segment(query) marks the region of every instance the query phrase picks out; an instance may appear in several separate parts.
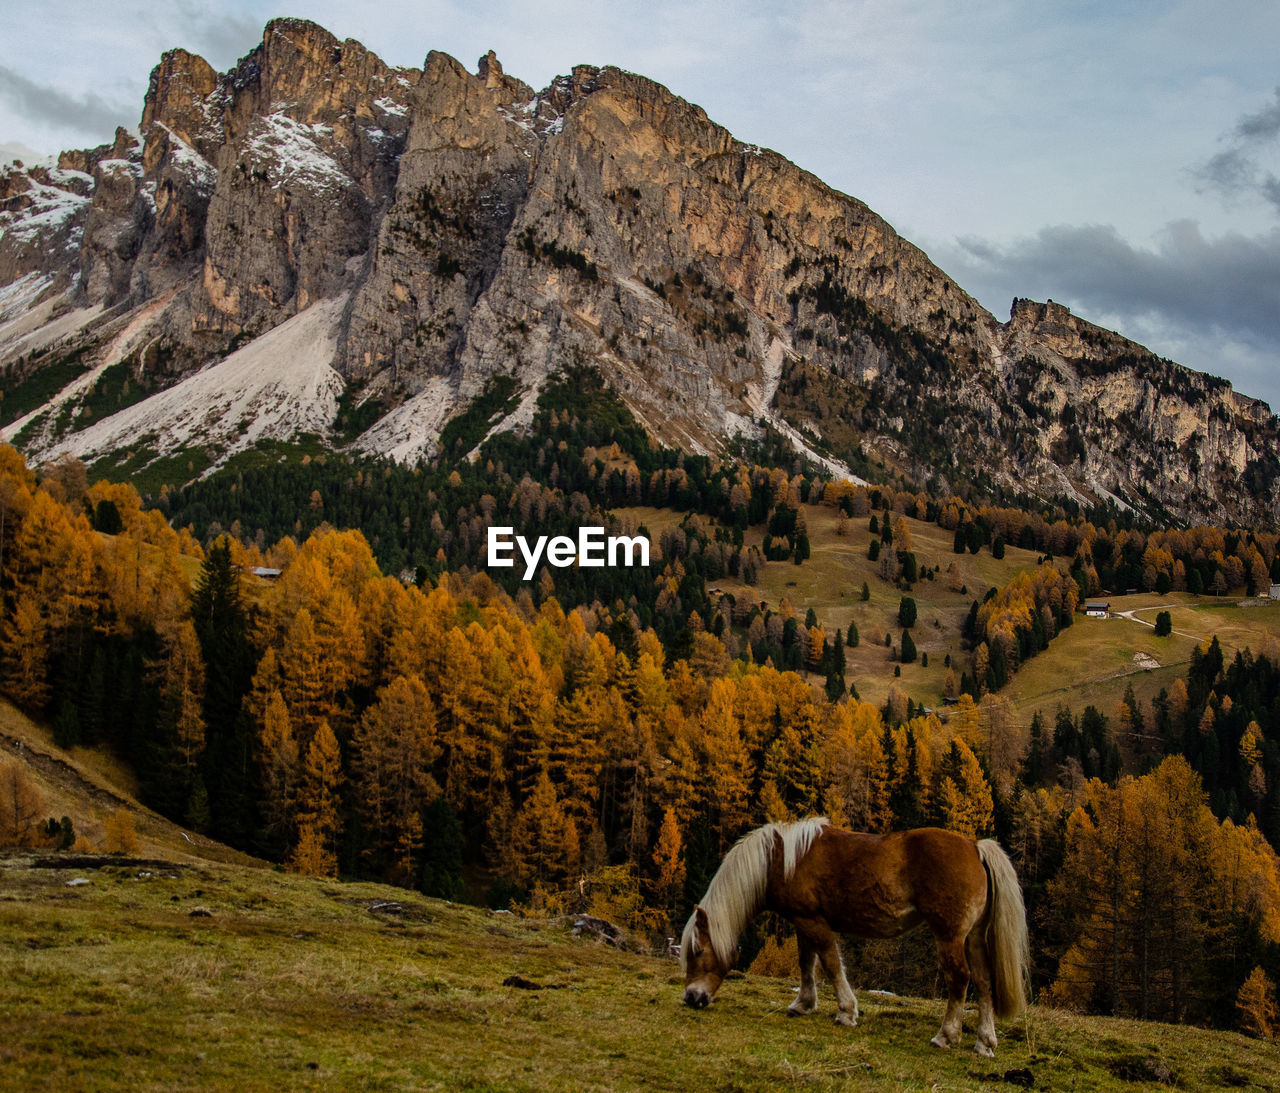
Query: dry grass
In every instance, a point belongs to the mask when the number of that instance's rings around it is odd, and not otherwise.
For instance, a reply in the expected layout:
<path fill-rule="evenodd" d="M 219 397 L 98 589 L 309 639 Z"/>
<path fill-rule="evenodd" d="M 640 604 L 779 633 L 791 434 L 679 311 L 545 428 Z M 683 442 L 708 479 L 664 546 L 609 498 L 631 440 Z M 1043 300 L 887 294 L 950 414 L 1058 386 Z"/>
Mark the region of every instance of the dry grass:
<path fill-rule="evenodd" d="M 0 1004 L 8 1029 L 0 1050 L 0 1089 L 285 1090 L 297 1089 L 648 1090 L 726 1089 L 895 1090 L 1008 1088 L 1000 1079 L 1013 1067 L 1031 1071 L 1038 1089 L 1132 1089 L 1116 1072 L 1139 1073 L 1149 1060 L 1169 1071 L 1182 1089 L 1265 1088 L 1280 1067 L 1280 1050 L 1235 1035 L 1080 1017 L 1040 1008 L 1001 1028 L 1002 1044 L 995 1064 L 964 1050 L 940 1052 L 927 1045 L 941 1014 L 937 1002 L 862 993 L 863 1022 L 853 1032 L 831 1024 L 831 991 L 822 990 L 823 1015 L 795 1021 L 784 1016 L 793 984 L 759 977 L 734 978 L 709 1010 L 697 1013 L 680 1006 L 681 983 L 673 961 L 620 952 L 569 936 L 567 922 L 521 920 L 370 885 L 306 880 L 266 870 L 214 865 L 139 868 L 122 863 L 77 871 L 33 867 L 31 856 L 0 859 Z M 525 991 L 502 985 L 514 973 L 545 988 Z M 399 901 L 395 913 L 369 909 L 382 898 Z M 67 889 L 73 875 L 92 883 Z"/>
<path fill-rule="evenodd" d="M 970 657 L 961 644 L 961 628 L 972 601 L 1036 566 L 1037 553 L 1008 546 L 1004 560 L 995 560 L 986 548 L 976 555 L 952 553 L 953 533 L 923 521 L 906 520 L 919 566 L 938 570 L 935 581 L 918 581 L 909 593 L 917 602 L 918 620 L 911 633 L 919 651 L 928 654 L 930 666 L 901 665 L 901 677 L 894 677 L 895 660 L 883 640 L 888 633 L 896 646 L 901 634 L 896 618 L 902 590 L 882 580 L 867 555 L 871 536 L 868 517 L 850 519 L 847 536 L 838 535 L 836 510 L 822 506 L 804 505 L 812 556 L 803 564 L 767 562 L 755 587 L 727 580 L 716 584 L 740 599 L 765 600 L 776 611 L 785 596 L 801 618 L 812 607 L 823 625 L 847 630 L 850 620 L 858 624 L 860 646 L 846 651 L 847 677 L 863 699 L 883 705 L 891 686 L 901 687 L 918 703 L 933 707 L 941 704 L 945 657 L 950 653 L 958 673 Z M 1280 637 L 1280 603 L 1253 602 L 1172 593 L 1109 597 L 1115 611 L 1137 610 L 1139 618 L 1153 624 L 1158 609 L 1170 609 L 1175 633 L 1169 638 L 1155 638 L 1151 626 L 1123 619 L 1091 620 L 1078 615 L 1075 625 L 1054 639 L 1049 648 L 1020 668 L 1004 691 L 1027 722 L 1038 708 L 1050 716 L 1060 702 L 1078 711 L 1091 703 L 1111 716 L 1129 684 L 1144 703 L 1185 673 L 1196 640 L 1217 635 L 1228 657 L 1247 646 L 1257 651 L 1266 639 Z M 624 510 L 657 534 L 679 523 L 683 515 L 669 510 L 633 508 Z M 963 594 L 949 590 L 945 571 L 954 561 L 966 590 Z M 1155 660 L 1161 668 L 1145 668 L 1133 658 L 1140 653 Z M 760 545 L 764 531 L 753 527 L 746 541 Z M 860 601 L 862 583 L 868 584 L 870 600 Z M 816 693 L 823 681 L 811 676 Z"/>
<path fill-rule="evenodd" d="M 938 570 L 936 579 L 917 582 L 908 594 L 917 602 L 918 619 L 911 632 L 919 652 L 928 654 L 929 666 L 901 665 L 901 678 L 893 677 L 895 663 L 883 639 L 889 633 L 896 646 L 902 632 L 896 618 L 903 590 L 881 579 L 867 555 L 870 542 L 869 517 L 850 518 L 847 536 L 837 534 L 838 512 L 827 506 L 803 505 L 812 555 L 801 567 L 789 562 L 767 562 L 756 586 L 721 580 L 716 584 L 739 599 L 766 600 L 776 611 L 785 596 L 801 619 L 811 607 L 823 625 L 846 631 L 851 620 L 858 625 L 860 646 L 846 651 L 846 678 L 857 686 L 861 698 L 883 705 L 893 684 L 899 686 L 917 701 L 932 707 L 940 703 L 947 654 L 960 665 L 962 626 L 973 599 L 981 599 L 988 588 L 1007 584 L 1018 572 L 1034 570 L 1037 553 L 1009 546 L 1003 560 L 993 559 L 987 549 L 976 555 L 952 553 L 953 533 L 927 522 L 906 520 L 919 566 Z M 682 515 L 666 510 L 635 508 L 625 510 L 657 534 L 679 523 Z M 954 561 L 966 592 L 951 592 L 945 571 Z M 751 528 L 746 542 L 761 545 L 763 528 Z M 863 603 L 859 592 L 865 581 L 871 598 Z M 813 676 L 815 688 L 823 681 Z"/>
<path fill-rule="evenodd" d="M 47 802 L 43 812 L 52 818 L 71 817 L 76 832 L 97 846 L 102 845 L 107 819 L 122 808 L 134 817 L 142 855 L 174 857 L 182 861 L 207 860 L 250 863 L 255 859 L 196 833 L 187 831 L 137 802 L 135 779 L 128 767 L 108 753 L 83 747 L 65 751 L 53 744 L 50 729 L 31 720 L 9 702 L 0 697 L 0 762 L 12 756 L 20 758 Z"/>

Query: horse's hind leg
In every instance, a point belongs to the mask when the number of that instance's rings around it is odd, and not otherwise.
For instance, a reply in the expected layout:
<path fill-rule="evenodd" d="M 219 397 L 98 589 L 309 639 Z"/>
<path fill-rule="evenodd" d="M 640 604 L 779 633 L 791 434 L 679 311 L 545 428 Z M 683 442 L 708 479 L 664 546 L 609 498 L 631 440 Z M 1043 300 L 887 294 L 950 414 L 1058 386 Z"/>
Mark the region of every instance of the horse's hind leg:
<path fill-rule="evenodd" d="M 965 954 L 965 943 L 963 937 L 949 937 L 937 936 L 937 943 L 941 964 L 948 983 L 948 1001 L 941 1028 L 931 1042 L 935 1047 L 948 1048 L 958 1043 L 961 1038 L 964 1000 L 969 980 L 969 969 Z"/>
<path fill-rule="evenodd" d="M 810 1013 L 817 1008 L 817 993 L 815 973 L 818 956 L 817 951 L 804 934 L 798 932 L 797 936 L 801 981 L 800 994 L 787 1009 L 788 1016 L 800 1016 Z"/>
<path fill-rule="evenodd" d="M 992 988 L 992 969 L 986 942 L 981 927 L 974 929 L 967 938 L 966 949 L 970 971 L 978 1002 L 979 1018 L 975 1052 L 986 1057 L 993 1057 L 997 1045 Z"/>

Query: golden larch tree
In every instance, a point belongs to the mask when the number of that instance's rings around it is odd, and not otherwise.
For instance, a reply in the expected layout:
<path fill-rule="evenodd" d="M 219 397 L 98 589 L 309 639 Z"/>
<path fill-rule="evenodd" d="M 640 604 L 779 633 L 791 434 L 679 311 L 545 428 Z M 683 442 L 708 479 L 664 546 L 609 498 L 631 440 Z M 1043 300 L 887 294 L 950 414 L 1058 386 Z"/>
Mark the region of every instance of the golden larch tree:
<path fill-rule="evenodd" d="M 303 764 L 298 804 L 298 821 L 299 841 L 290 863 L 294 871 L 317 876 L 337 876 L 337 846 L 342 826 L 339 793 L 343 780 L 340 749 L 327 721 L 321 723 L 308 746 Z"/>

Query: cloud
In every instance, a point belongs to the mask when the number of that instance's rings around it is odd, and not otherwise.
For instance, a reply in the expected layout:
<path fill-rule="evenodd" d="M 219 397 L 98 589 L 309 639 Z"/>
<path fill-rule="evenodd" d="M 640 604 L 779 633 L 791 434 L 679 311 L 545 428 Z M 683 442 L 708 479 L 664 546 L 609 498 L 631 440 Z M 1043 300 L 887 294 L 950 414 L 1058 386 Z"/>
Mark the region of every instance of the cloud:
<path fill-rule="evenodd" d="M 1276 102 L 1269 104 L 1254 114 L 1244 115 L 1236 125 L 1236 134 L 1244 141 L 1267 140 L 1280 135 L 1280 86 L 1274 91 Z"/>
<path fill-rule="evenodd" d="M 129 125 L 136 122 L 141 107 L 108 101 L 91 92 L 77 98 L 51 86 L 38 84 L 10 68 L 0 65 L 0 96 L 27 117 L 86 133 L 99 134 L 112 132 L 117 125 Z"/>
<path fill-rule="evenodd" d="M 1244 197 L 1261 198 L 1280 215 L 1280 177 L 1264 165 L 1264 158 L 1274 152 L 1272 145 L 1280 145 L 1280 86 L 1274 92 L 1274 100 L 1255 112 L 1241 116 L 1230 133 L 1221 138 L 1229 146 L 1192 170 L 1193 176 L 1228 200 Z"/>
<path fill-rule="evenodd" d="M 1280 271 L 1280 227 L 1258 235 L 1231 233 L 1207 239 L 1195 222 L 1184 220 L 1168 224 L 1149 248 L 1132 244 L 1110 225 L 1056 225 L 1006 245 L 972 237 L 960 238 L 955 248 L 934 249 L 963 284 L 969 283 L 981 299 L 1008 299 L 1015 295 L 1057 299 L 1088 319 L 1117 330 L 1178 362 L 1231 379 L 1237 388 L 1280 407 Z"/>
<path fill-rule="evenodd" d="M 202 56 L 216 68 L 224 70 L 260 42 L 266 18 L 260 15 L 239 15 L 209 10 L 206 0 L 171 0 L 161 22 L 155 26 L 155 38 L 161 42 L 168 41 L 170 45 L 181 44 L 189 50 Z"/>

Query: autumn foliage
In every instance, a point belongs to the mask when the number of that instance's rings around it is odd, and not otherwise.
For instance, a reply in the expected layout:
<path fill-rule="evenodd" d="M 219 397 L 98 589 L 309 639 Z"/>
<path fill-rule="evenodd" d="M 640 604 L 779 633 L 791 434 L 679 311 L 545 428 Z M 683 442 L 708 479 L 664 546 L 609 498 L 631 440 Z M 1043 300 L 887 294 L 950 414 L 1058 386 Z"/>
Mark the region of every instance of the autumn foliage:
<path fill-rule="evenodd" d="M 944 719 L 895 690 L 883 708 L 813 682 L 802 669 L 840 679 L 835 644 L 819 620 L 686 608 L 709 603 L 691 556 L 729 548 L 695 520 L 665 535 L 651 611 L 633 598 L 566 605 L 547 587 L 511 595 L 483 573 L 443 572 L 419 584 L 383 574 L 364 535 L 322 526 L 300 543 L 286 537 L 265 552 L 224 535 L 203 546 L 144 508 L 128 487 L 82 484 L 49 468 L 38 480 L 10 449 L 0 448 L 0 669 L 7 694 L 67 742 L 109 746 L 133 764 L 148 802 L 173 819 L 310 875 L 376 878 L 442 895 L 597 912 L 660 939 L 681 919 L 732 842 L 755 824 L 816 814 L 868 832 L 936 823 L 976 838 L 998 835 L 1013 851 L 1029 892 L 1048 997 L 1083 1008 L 1173 1019 L 1231 1019 L 1248 969 L 1227 961 L 1249 953 L 1249 969 L 1280 945 L 1280 885 L 1274 853 L 1256 824 L 1215 817 L 1198 770 L 1176 757 L 1139 779 L 1085 767 L 1090 754 L 1117 756 L 1105 716 L 1066 717 L 1028 731 L 998 693 L 1003 678 L 1072 620 L 1080 584 L 1049 563 L 997 590 L 972 612 L 975 663 Z M 1274 791 L 1266 715 L 1247 723 L 1199 678 L 1224 674 L 1208 649 L 1159 711 L 1127 707 L 1128 724 L 1160 717 L 1170 750 L 1189 719 L 1232 731 L 1232 775 L 1254 780 L 1258 809 Z M 1115 551 L 1120 536 L 1065 522 L 1060 526 L 889 491 L 885 521 L 894 548 L 910 548 L 904 511 L 1017 541 L 1044 535 L 1063 554 Z M 20 843 L 43 807 L 15 792 L 0 802 L 0 834 Z M 872 500 L 865 488 L 833 485 L 809 496 L 862 516 Z M 683 497 L 691 481 L 677 468 L 642 486 L 646 492 Z M 745 511 L 761 482 L 740 472 L 722 490 Z M 783 509 L 806 487 L 779 472 L 767 486 Z M 1251 987 L 1238 1013 L 1266 1017 L 1265 992 Z M 545 495 L 520 483 L 510 501 L 534 511 Z M 126 850 L 137 834 L 113 819 L 111 846 Z M 247 575 L 263 562 L 283 571 L 270 584 Z M 780 539 L 804 530 L 775 508 Z M 96 530 L 92 521 L 106 500 L 119 518 Z M 764 963 L 787 959 L 776 939 Z"/>

